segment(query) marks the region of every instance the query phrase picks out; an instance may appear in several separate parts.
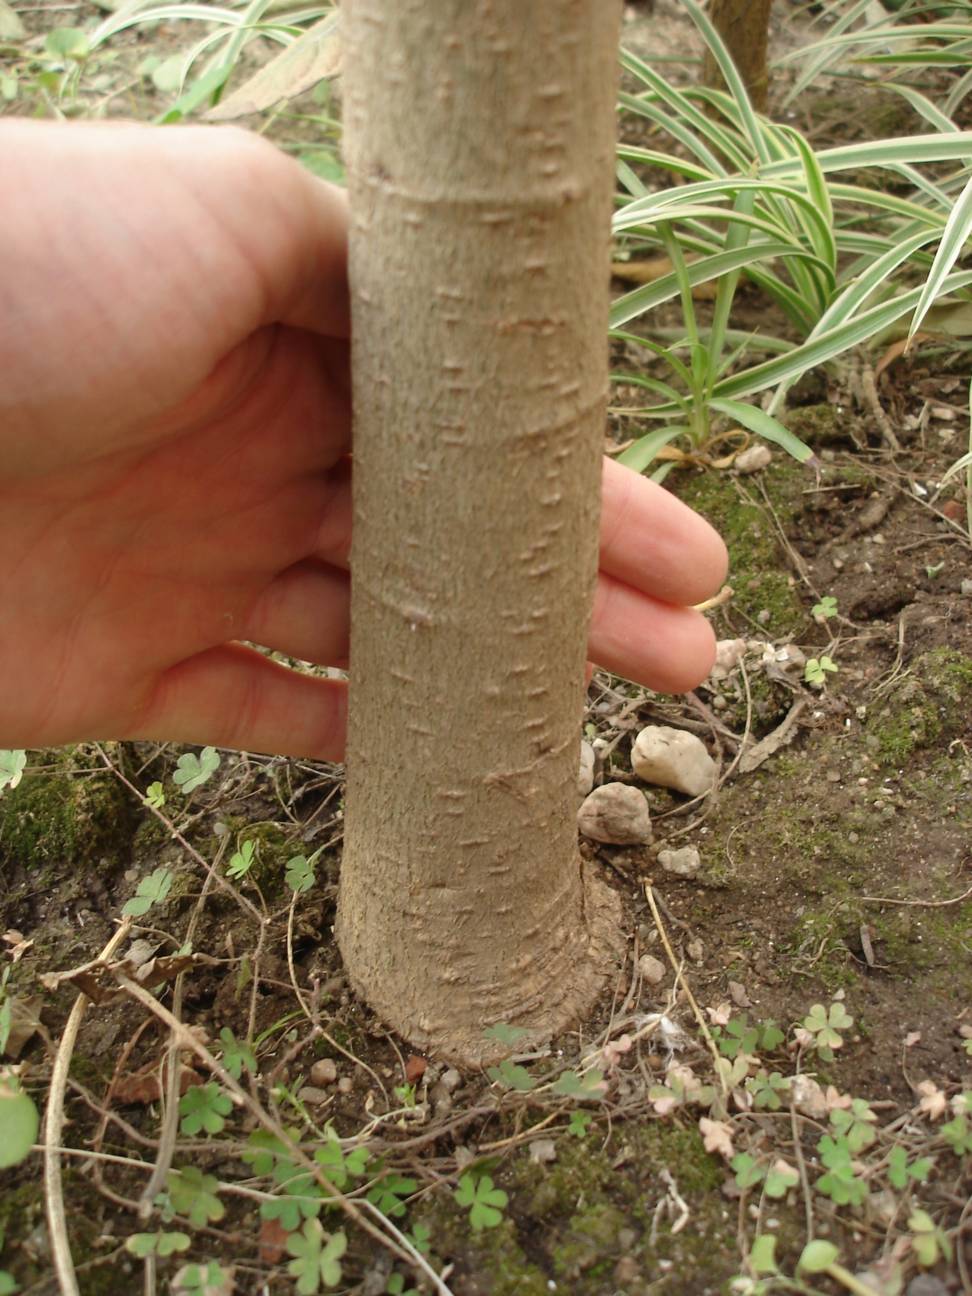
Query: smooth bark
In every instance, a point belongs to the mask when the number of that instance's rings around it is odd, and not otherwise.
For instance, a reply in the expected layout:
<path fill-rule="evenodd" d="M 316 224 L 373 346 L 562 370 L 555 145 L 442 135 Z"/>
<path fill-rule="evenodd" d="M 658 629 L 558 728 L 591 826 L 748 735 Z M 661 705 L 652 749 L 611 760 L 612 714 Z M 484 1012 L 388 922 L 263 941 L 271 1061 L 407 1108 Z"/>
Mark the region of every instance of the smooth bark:
<path fill-rule="evenodd" d="M 756 109 L 763 112 L 766 108 L 768 92 L 768 74 L 767 59 L 769 20 L 772 0 L 710 0 L 708 15 L 726 44 Z M 711 53 L 706 49 L 703 76 L 704 84 L 724 89 L 722 74 Z"/>
<path fill-rule="evenodd" d="M 549 1037 L 589 1010 L 615 957 L 617 900 L 579 858 L 576 836 L 577 782 L 586 636 L 597 561 L 599 478 L 607 386 L 606 335 L 618 8 L 611 0 L 346 0 L 345 130 L 352 212 L 351 263 L 355 432 L 351 691 L 346 826 L 337 934 L 352 983 L 378 1014 L 416 1045 L 463 1063 L 479 1063 L 507 1050 L 483 1032 L 498 1021 L 526 1028 L 523 1044 Z"/>

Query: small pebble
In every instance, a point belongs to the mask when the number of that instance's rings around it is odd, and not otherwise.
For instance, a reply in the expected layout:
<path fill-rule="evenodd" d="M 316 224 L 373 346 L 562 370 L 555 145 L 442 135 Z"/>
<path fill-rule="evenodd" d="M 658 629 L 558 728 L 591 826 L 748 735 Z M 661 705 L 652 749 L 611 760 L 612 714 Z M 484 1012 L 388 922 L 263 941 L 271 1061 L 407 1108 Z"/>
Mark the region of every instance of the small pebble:
<path fill-rule="evenodd" d="M 675 850 L 663 850 L 659 852 L 658 857 L 659 862 L 665 870 L 678 876 L 688 878 L 694 877 L 699 871 L 701 867 L 701 858 L 698 849 L 692 846 L 688 846 Z"/>
<path fill-rule="evenodd" d="M 441 1083 L 449 1092 L 453 1092 L 460 1087 L 462 1080 L 461 1074 L 455 1068 L 450 1068 L 444 1072 L 441 1078 Z"/>
<path fill-rule="evenodd" d="M 306 1085 L 300 1089 L 299 1096 L 300 1100 L 305 1103 L 312 1106 L 322 1105 L 330 1100 L 331 1096 L 323 1089 L 310 1085 Z"/>
<path fill-rule="evenodd" d="M 663 980 L 666 972 L 666 965 L 659 959 L 651 955 L 646 954 L 639 957 L 639 971 L 642 977 L 648 984 L 657 985 Z"/>
<path fill-rule="evenodd" d="M 339 1079 L 337 1083 L 337 1087 L 340 1092 L 345 1095 L 351 1092 L 353 1088 L 353 1082 L 350 1077 L 344 1076 Z"/>
<path fill-rule="evenodd" d="M 578 777 L 578 794 L 584 799 L 593 789 L 595 764 L 595 751 L 589 742 L 582 740 L 580 750 L 580 761 Z"/>
<path fill-rule="evenodd" d="M 337 1079 L 337 1067 L 335 1061 L 330 1058 L 324 1058 L 315 1062 L 310 1069 L 310 1079 L 313 1085 L 318 1086 L 333 1084 Z"/>
<path fill-rule="evenodd" d="M 748 475 L 757 472 L 769 465 L 772 460 L 772 455 L 767 445 L 756 443 L 738 455 L 734 462 L 734 467 L 739 473 Z"/>
<path fill-rule="evenodd" d="M 635 773 L 647 782 L 674 789 L 694 798 L 710 791 L 716 781 L 717 767 L 701 740 L 693 734 L 667 726 L 649 726 L 639 733 L 632 749 L 631 759 Z"/>
<path fill-rule="evenodd" d="M 638 788 L 613 781 L 595 789 L 588 795 L 578 812 L 578 828 L 584 836 L 603 843 L 619 845 L 642 845 L 650 841 L 652 836 L 651 820 L 647 800 Z"/>
<path fill-rule="evenodd" d="M 909 1283 L 906 1290 L 906 1296 L 949 1296 L 949 1288 L 938 1278 L 929 1274 L 918 1274 Z"/>
<path fill-rule="evenodd" d="M 972 597 L 972 579 L 966 578 L 961 581 L 960 591 L 963 596 Z"/>

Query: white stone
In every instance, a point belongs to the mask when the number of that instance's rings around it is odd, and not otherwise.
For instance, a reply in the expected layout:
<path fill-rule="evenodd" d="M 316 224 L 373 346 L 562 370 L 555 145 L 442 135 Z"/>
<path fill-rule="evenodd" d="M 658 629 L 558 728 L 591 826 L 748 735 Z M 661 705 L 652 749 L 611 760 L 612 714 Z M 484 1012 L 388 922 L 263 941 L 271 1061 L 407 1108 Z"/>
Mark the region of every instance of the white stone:
<path fill-rule="evenodd" d="M 595 764 L 596 758 L 594 748 L 586 741 L 582 741 L 580 749 L 580 762 L 578 778 L 578 793 L 582 798 L 587 796 L 593 788 Z"/>
<path fill-rule="evenodd" d="M 960 588 L 962 596 L 972 596 L 972 579 L 965 578 L 961 582 Z"/>
<path fill-rule="evenodd" d="M 604 843 L 622 845 L 640 845 L 651 841 L 652 832 L 649 809 L 645 796 L 639 789 L 622 783 L 611 782 L 594 789 L 586 798 L 578 812 L 578 826 L 581 833 L 585 836 Z"/>
<path fill-rule="evenodd" d="M 760 442 L 748 448 L 737 456 L 734 462 L 735 469 L 742 474 L 752 474 L 768 466 L 772 459 L 772 455 L 768 447 Z"/>
<path fill-rule="evenodd" d="M 738 638 L 718 641 L 716 645 L 716 657 L 709 676 L 711 680 L 724 680 L 744 655 L 747 645 L 745 640 Z"/>
<path fill-rule="evenodd" d="M 632 750 L 632 765 L 636 774 L 647 782 L 677 790 L 691 797 L 699 796 L 711 790 L 717 778 L 717 767 L 701 740 L 693 734 L 667 726 L 650 726 L 639 732 Z"/>
<path fill-rule="evenodd" d="M 334 1083 L 338 1077 L 336 1062 L 330 1058 L 324 1058 L 314 1062 L 310 1069 L 310 1079 L 312 1084 L 319 1087 Z"/>
<path fill-rule="evenodd" d="M 639 958 L 638 967 L 643 980 L 652 985 L 657 985 L 664 979 L 666 972 L 666 965 L 659 959 L 646 953 Z"/>
<path fill-rule="evenodd" d="M 826 1118 L 828 1114 L 828 1106 L 823 1090 L 817 1081 L 807 1075 L 801 1074 L 792 1078 L 789 1090 L 790 1102 L 795 1109 L 805 1115 L 818 1120 Z"/>
<path fill-rule="evenodd" d="M 694 877 L 699 871 L 701 867 L 701 858 L 698 849 L 693 846 L 688 846 L 675 850 L 663 850 L 659 852 L 658 857 L 659 862 L 665 870 L 678 876 L 689 878 Z"/>

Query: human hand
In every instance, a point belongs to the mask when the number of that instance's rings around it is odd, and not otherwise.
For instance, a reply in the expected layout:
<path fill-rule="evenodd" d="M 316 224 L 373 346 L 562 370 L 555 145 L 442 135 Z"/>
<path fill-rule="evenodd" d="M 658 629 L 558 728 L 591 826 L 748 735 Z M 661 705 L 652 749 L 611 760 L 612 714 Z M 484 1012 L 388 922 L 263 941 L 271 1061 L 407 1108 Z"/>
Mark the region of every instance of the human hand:
<path fill-rule="evenodd" d="M 349 469 L 348 299 L 345 272 L 346 212 L 343 197 L 257 137 L 221 128 L 153 128 L 130 125 L 54 125 L 0 121 L 6 203 L 0 287 L 0 747 L 41 746 L 95 738 L 151 738 L 338 759 L 344 744 L 346 685 L 289 670 L 243 644 L 243 640 L 326 666 L 346 663 L 348 628 Z M 697 684 L 711 665 L 714 638 L 705 620 L 687 607 L 717 590 L 725 571 L 725 551 L 715 532 L 666 492 L 615 464 L 605 465 L 601 574 L 590 640 L 591 659 L 653 688 L 676 692 Z"/>

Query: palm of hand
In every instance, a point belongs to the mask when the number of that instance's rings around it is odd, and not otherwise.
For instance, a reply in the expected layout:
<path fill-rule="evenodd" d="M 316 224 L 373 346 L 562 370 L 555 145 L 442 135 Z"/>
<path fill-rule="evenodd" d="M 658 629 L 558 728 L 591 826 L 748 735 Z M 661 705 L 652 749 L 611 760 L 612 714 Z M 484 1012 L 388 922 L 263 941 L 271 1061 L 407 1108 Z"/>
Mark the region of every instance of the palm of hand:
<path fill-rule="evenodd" d="M 327 344 L 295 329 L 263 329 L 230 354 L 198 392 L 140 437 L 140 448 L 49 474 L 4 511 L 0 528 L 26 550 L 22 562 L 4 581 L 8 612 L 0 662 L 7 701 L 0 705 L 0 730 L 26 746 L 94 735 L 159 736 L 172 732 L 226 744 L 273 721 L 254 712 L 282 702 L 272 683 L 291 684 L 267 659 L 229 641 L 248 640 L 323 663 L 340 664 L 346 658 L 347 580 L 339 569 L 348 545 L 347 475 L 343 463 L 347 417 L 344 395 L 326 376 L 344 358 L 338 343 L 328 366 Z M 35 700 L 17 715 L 18 698 Z M 280 723 L 301 723 L 287 710 Z"/>

